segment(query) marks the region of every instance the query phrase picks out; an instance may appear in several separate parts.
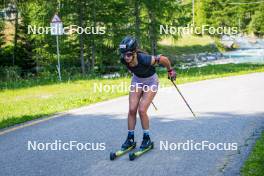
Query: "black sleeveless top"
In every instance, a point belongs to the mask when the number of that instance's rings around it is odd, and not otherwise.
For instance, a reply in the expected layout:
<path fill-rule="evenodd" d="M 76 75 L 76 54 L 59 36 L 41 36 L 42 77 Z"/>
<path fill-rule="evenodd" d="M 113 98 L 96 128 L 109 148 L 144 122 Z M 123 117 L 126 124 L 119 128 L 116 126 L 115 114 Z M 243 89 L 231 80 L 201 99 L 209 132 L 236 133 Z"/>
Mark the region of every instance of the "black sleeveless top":
<path fill-rule="evenodd" d="M 152 65 L 151 64 L 152 56 L 147 54 L 141 53 L 137 53 L 138 64 L 137 65 L 133 67 L 129 67 L 128 62 L 127 64 L 123 57 L 121 59 L 121 63 L 122 63 L 133 73 L 137 76 L 143 78 L 149 77 L 156 73 L 155 67 Z"/>

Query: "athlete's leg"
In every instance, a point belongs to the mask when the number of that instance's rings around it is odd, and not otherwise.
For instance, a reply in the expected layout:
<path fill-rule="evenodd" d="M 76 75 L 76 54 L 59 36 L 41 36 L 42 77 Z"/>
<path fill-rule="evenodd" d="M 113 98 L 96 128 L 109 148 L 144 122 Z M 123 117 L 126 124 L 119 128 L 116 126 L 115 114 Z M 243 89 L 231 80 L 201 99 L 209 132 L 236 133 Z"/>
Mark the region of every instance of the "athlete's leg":
<path fill-rule="evenodd" d="M 133 145 L 135 145 L 134 138 L 134 131 L 136 123 L 136 118 L 138 106 L 140 99 L 142 95 L 142 89 L 131 89 L 129 95 L 129 104 L 128 121 L 128 135 L 126 140 L 122 146 L 122 148 L 126 149 L 132 146 Z M 134 85 L 134 82 L 132 82 L 132 85 Z"/>
<path fill-rule="evenodd" d="M 155 91 L 147 90 L 149 91 L 144 91 L 141 99 L 139 103 L 138 111 L 140 116 L 141 122 L 141 123 L 143 130 L 148 130 L 149 128 L 149 119 L 147 113 L 147 111 L 157 92 Z"/>
<path fill-rule="evenodd" d="M 128 121 L 128 130 L 134 130 L 135 128 L 136 123 L 136 119 L 137 111 L 140 99 L 142 95 L 142 89 L 140 88 L 136 89 L 134 89 L 130 91 L 129 96 L 129 104 Z"/>
<path fill-rule="evenodd" d="M 143 91 L 143 93 L 142 97 L 140 101 L 138 110 L 140 115 L 141 123 L 143 130 L 143 138 L 142 143 L 140 147 L 142 149 L 148 148 L 152 143 L 150 139 L 149 130 L 149 119 L 147 113 L 148 107 L 149 109 L 150 104 L 154 98 L 156 94 L 156 92 L 150 91 Z"/>

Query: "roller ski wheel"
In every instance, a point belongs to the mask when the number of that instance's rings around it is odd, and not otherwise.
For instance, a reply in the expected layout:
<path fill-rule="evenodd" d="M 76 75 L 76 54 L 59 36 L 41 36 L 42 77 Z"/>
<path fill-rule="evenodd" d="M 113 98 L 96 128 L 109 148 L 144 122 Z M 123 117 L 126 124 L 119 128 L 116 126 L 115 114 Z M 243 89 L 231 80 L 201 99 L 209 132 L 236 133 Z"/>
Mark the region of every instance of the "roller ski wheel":
<path fill-rule="evenodd" d="M 130 161 L 133 161 L 136 157 L 135 153 L 129 153 L 129 157 Z"/>
<path fill-rule="evenodd" d="M 110 154 L 110 160 L 114 160 L 117 156 L 116 157 L 116 153 L 112 152 Z"/>

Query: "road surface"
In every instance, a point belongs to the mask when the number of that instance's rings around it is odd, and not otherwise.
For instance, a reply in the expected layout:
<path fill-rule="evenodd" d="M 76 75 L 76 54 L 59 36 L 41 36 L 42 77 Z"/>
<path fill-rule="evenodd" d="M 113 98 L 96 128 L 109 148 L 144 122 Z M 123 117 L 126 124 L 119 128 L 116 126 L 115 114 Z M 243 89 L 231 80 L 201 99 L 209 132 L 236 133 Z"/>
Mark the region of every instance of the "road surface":
<path fill-rule="evenodd" d="M 181 85 L 179 87 L 199 119 L 194 119 L 174 87 L 160 89 L 154 101 L 158 108 L 158 112 L 151 106 L 148 113 L 151 117 L 151 137 L 155 144 L 155 149 L 133 161 L 129 161 L 126 155 L 114 161 L 109 161 L 109 152 L 119 148 L 124 141 L 127 134 L 126 124 L 127 126 L 126 116 L 128 104 L 127 96 L 66 112 L 51 118 L 38 120 L 0 131 L 0 175 L 98 175 L 102 176 L 109 175 L 121 176 L 128 175 L 160 176 L 167 175 L 195 176 L 214 175 L 239 175 L 239 170 L 251 149 L 255 140 L 259 135 L 264 125 L 264 73 L 251 74 L 203 81 Z M 237 149 L 227 150 L 210 150 L 206 148 L 202 150 L 194 150 L 180 148 L 174 149 L 178 143 L 200 143 L 204 141 L 215 144 L 224 143 L 235 145 Z M 46 143 L 55 143 L 55 142 L 63 144 L 73 141 L 83 144 L 87 144 L 89 150 L 57 150 L 51 150 L 51 147 L 43 148 Z M 135 136 L 139 147 L 141 140 L 142 132 L 139 119 L 138 120 Z M 166 142 L 172 146 L 166 150 L 162 144 Z M 33 150 L 32 146 L 34 142 L 40 147 Z"/>

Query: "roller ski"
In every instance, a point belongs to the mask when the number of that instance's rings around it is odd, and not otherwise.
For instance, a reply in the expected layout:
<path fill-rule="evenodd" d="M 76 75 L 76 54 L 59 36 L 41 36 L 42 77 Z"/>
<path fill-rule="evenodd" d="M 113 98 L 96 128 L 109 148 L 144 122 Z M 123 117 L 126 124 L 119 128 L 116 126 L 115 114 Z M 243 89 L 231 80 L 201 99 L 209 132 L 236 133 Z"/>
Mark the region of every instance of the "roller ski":
<path fill-rule="evenodd" d="M 149 151 L 154 148 L 154 144 L 150 139 L 149 135 L 144 135 L 143 138 L 143 140 L 139 150 L 135 152 L 133 152 L 129 154 L 129 158 L 131 161 L 139 157 L 145 153 Z"/>
<path fill-rule="evenodd" d="M 122 143 L 121 149 L 115 152 L 111 152 L 110 155 L 110 160 L 112 160 L 116 159 L 116 158 L 121 156 L 127 153 L 132 150 L 136 147 L 136 142 L 134 142 L 134 136 L 128 136 L 125 142 L 124 143 L 123 145 Z"/>

